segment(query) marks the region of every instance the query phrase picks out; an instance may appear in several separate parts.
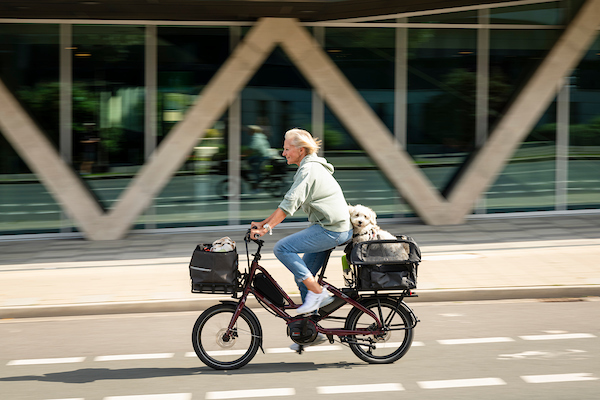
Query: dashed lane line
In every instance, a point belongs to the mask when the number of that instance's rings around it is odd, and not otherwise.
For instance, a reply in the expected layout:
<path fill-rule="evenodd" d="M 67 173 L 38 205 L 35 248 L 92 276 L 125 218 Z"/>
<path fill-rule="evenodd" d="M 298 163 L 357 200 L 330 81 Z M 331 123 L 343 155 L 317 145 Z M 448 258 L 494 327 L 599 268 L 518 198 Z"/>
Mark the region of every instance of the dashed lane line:
<path fill-rule="evenodd" d="M 47 399 L 50 400 L 86 400 L 83 398 L 63 398 L 61 399 Z"/>
<path fill-rule="evenodd" d="M 94 361 L 113 361 L 136 360 L 161 359 L 174 358 L 174 353 L 156 353 L 154 354 L 132 354 L 118 355 L 98 356 L 94 358 Z"/>
<path fill-rule="evenodd" d="M 293 388 L 272 388 L 270 389 L 237 390 L 229 391 L 221 391 L 207 392 L 205 399 L 210 400 L 230 399 L 247 398 L 258 398 L 282 396 L 292 396 L 296 394 L 295 389 Z"/>
<path fill-rule="evenodd" d="M 8 362 L 7 365 L 35 365 L 52 364 L 75 363 L 83 362 L 85 359 L 85 357 L 72 357 L 70 358 L 57 358 L 35 359 L 31 359 L 13 360 Z"/>
<path fill-rule="evenodd" d="M 154 354 L 132 354 L 116 355 L 98 356 L 93 359 L 98 362 L 115 361 L 174 358 L 174 353 L 156 353 Z M 11 360 L 6 365 L 8 366 L 76 363 L 85 361 L 86 357 L 72 357 L 68 358 L 55 358 Z M 473 344 L 490 343 L 513 342 L 514 339 L 507 337 L 490 337 L 488 338 L 478 338 L 456 339 L 437 340 L 438 344 L 447 345 Z M 577 333 L 573 334 L 553 334 L 524 336 L 520 336 L 521 339 L 530 341 L 541 340 L 577 339 L 588 338 L 596 338 L 595 335 L 587 333 Z M 311 346 L 304 349 L 307 352 L 340 351 L 345 347 L 338 345 L 321 345 L 319 346 Z M 244 354 L 246 350 L 224 350 L 220 351 L 209 352 L 209 355 L 217 356 L 228 355 L 239 355 Z M 287 347 L 281 348 L 269 348 L 264 351 L 271 354 L 290 353 L 295 352 Z M 398 347 L 402 344 L 397 342 L 375 344 L 382 348 L 389 348 Z M 416 341 L 412 343 L 412 347 L 418 347 L 425 346 L 424 342 Z M 185 357 L 193 358 L 197 355 L 193 352 L 186 352 Z"/>
<path fill-rule="evenodd" d="M 478 338 L 458 339 L 438 340 L 437 342 L 443 345 L 449 345 L 470 344 L 490 343 L 513 342 L 514 339 L 507 337 L 490 337 L 488 338 Z"/>
<path fill-rule="evenodd" d="M 596 380 L 600 379 L 600 378 L 592 376 L 592 373 L 571 373 L 567 374 L 562 374 L 540 375 L 536 375 L 520 376 L 524 381 L 528 383 L 543 383 L 566 382 L 572 382 L 585 381 Z"/>
<path fill-rule="evenodd" d="M 596 338 L 596 336 L 592 334 L 584 333 L 574 333 L 570 334 L 556 334 L 536 335 L 520 336 L 521 339 L 526 340 L 532 341 L 551 340 L 575 339 L 590 338 Z"/>
<path fill-rule="evenodd" d="M 354 385 L 332 386 L 324 386 L 316 388 L 318 394 L 337 394 L 360 393 L 388 392 L 393 391 L 403 391 L 404 387 L 400 384 L 396 383 L 385 383 L 383 384 L 374 384 Z"/>
<path fill-rule="evenodd" d="M 416 382 L 422 389 L 440 389 L 455 388 L 472 387 L 491 386 L 506 385 L 505 381 L 499 378 L 477 378 L 473 379 L 462 379 L 446 380 L 424 381 Z"/>
<path fill-rule="evenodd" d="M 193 394 L 189 393 L 171 393 L 169 394 L 161 394 L 139 395 L 115 396 L 105 397 L 104 400 L 191 400 Z"/>

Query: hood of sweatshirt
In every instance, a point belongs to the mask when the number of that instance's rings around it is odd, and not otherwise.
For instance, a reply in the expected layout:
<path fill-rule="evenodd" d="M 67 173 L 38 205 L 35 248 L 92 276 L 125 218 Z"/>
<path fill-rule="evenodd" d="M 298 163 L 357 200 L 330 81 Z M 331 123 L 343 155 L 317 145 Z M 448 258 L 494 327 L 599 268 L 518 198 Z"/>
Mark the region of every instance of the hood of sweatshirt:
<path fill-rule="evenodd" d="M 304 165 L 306 163 L 312 162 L 321 164 L 322 165 L 328 170 L 330 174 L 334 174 L 334 167 L 332 164 L 328 163 L 326 159 L 322 157 L 320 157 L 315 154 L 310 154 L 306 156 L 305 156 L 303 160 L 301 162 L 300 166 Z"/>

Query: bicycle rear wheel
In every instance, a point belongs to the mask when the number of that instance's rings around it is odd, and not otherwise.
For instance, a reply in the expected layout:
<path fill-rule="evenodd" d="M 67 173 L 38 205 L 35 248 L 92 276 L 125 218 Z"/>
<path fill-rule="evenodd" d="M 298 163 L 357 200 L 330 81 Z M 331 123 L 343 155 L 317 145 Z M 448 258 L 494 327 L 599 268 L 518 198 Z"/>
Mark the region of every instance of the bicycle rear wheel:
<path fill-rule="evenodd" d="M 236 309 L 236 304 L 223 304 L 214 305 L 202 313 L 195 323 L 192 334 L 193 347 L 200 360 L 210 367 L 218 370 L 237 369 L 242 367 L 252 360 L 261 344 L 262 334 L 260 323 L 254 314 L 247 309 L 243 309 L 234 326 L 232 335 L 228 338 L 224 335 Z"/>
<path fill-rule="evenodd" d="M 367 299 L 362 304 L 365 308 L 373 312 L 380 320 L 384 327 L 384 333 L 380 335 L 349 336 L 349 346 L 356 356 L 366 362 L 379 364 L 392 363 L 403 357 L 410 347 L 413 339 L 412 318 L 409 312 L 392 297 Z M 353 308 L 347 317 L 346 328 L 350 330 L 376 328 L 375 320 L 358 308 Z"/>

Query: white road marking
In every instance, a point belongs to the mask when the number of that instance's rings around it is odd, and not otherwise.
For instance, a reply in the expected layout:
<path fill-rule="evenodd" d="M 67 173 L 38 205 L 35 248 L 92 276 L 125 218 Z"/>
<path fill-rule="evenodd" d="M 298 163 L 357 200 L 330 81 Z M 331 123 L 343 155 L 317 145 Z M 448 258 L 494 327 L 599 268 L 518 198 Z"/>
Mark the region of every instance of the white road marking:
<path fill-rule="evenodd" d="M 317 387 L 317 394 L 336 394 L 359 393 L 384 392 L 395 391 L 403 391 L 404 387 L 400 384 L 394 383 L 388 383 L 384 384 L 374 384 L 354 385 L 332 386 L 325 386 Z"/>
<path fill-rule="evenodd" d="M 191 400 L 193 394 L 189 393 L 172 393 L 170 394 L 161 394 L 139 395 L 115 396 L 105 397 L 104 400 Z"/>
<path fill-rule="evenodd" d="M 280 396 L 291 396 L 296 394 L 295 389 L 291 388 L 273 388 L 271 389 L 265 389 L 243 390 L 223 391 L 207 392 L 205 399 L 210 400 L 226 399 L 247 398 L 258 398 Z"/>
<path fill-rule="evenodd" d="M 434 389 L 453 388 L 470 387 L 489 386 L 506 385 L 506 382 L 499 378 L 477 378 L 473 379 L 464 379 L 448 380 L 426 381 L 416 382 L 422 389 Z"/>
<path fill-rule="evenodd" d="M 564 352 L 553 352 L 531 351 L 527 351 L 519 353 L 511 354 L 500 354 L 498 357 L 499 360 L 522 359 L 544 359 L 560 357 L 569 356 L 579 356 L 575 359 L 581 359 L 582 353 L 588 353 L 583 350 L 572 349 L 568 349 Z"/>
<path fill-rule="evenodd" d="M 156 353 L 154 354 L 135 354 L 115 355 L 101 356 L 95 357 L 94 361 L 113 361 L 134 360 L 157 359 L 173 358 L 175 353 Z"/>
<path fill-rule="evenodd" d="M 445 345 L 470 344 L 489 343 L 512 342 L 515 340 L 507 337 L 490 337 L 488 338 L 478 338 L 460 339 L 438 340 L 438 343 Z"/>
<path fill-rule="evenodd" d="M 503 360 L 512 359 L 522 359 L 535 357 L 539 357 L 548 356 L 549 354 L 548 352 L 534 351 L 526 351 L 526 352 L 511 354 L 500 354 L 497 358 Z"/>
<path fill-rule="evenodd" d="M 526 340 L 532 341 L 549 340 L 576 339 L 587 338 L 595 338 L 596 336 L 592 334 L 582 333 L 575 333 L 571 334 L 558 334 L 536 335 L 520 336 L 521 339 Z"/>
<path fill-rule="evenodd" d="M 600 379 L 600 378 L 592 376 L 592 373 L 571 373 L 569 374 L 560 374 L 542 375 L 538 375 L 520 376 L 524 381 L 528 383 L 543 383 L 566 382 L 587 381 L 596 380 Z"/>
<path fill-rule="evenodd" d="M 74 363 L 83 362 L 85 359 L 85 357 L 72 357 L 70 358 L 57 358 L 37 359 L 33 359 L 13 360 L 8 362 L 7 365 L 34 365 L 51 364 Z"/>
<path fill-rule="evenodd" d="M 470 259 L 481 258 L 481 256 L 476 254 L 448 254 L 444 255 L 434 255 L 424 256 L 422 257 L 422 261 L 435 261 L 456 260 L 461 260 Z"/>
<path fill-rule="evenodd" d="M 330 351 L 336 351 L 341 350 L 344 348 L 342 346 L 338 345 L 330 345 L 324 346 L 326 345 L 322 345 L 318 346 L 311 346 L 305 349 L 305 351 L 309 352 Z"/>
<path fill-rule="evenodd" d="M 65 398 L 63 399 L 47 399 L 50 400 L 86 400 L 83 398 Z"/>

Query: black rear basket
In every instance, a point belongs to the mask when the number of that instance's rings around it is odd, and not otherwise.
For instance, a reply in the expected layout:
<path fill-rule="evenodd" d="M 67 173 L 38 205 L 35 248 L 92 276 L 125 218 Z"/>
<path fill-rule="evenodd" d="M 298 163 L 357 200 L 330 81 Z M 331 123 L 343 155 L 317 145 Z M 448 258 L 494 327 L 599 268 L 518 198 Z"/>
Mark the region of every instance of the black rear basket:
<path fill-rule="evenodd" d="M 192 293 L 231 294 L 235 294 L 241 289 L 240 284 L 240 274 L 238 270 L 238 255 L 236 250 L 228 252 L 215 252 L 205 251 L 204 248 L 210 248 L 211 245 L 198 245 L 194 251 L 189 267 L 191 282 L 191 289 Z"/>
<path fill-rule="evenodd" d="M 397 240 L 376 240 L 354 243 L 350 249 L 346 249 L 347 256 L 352 267 L 353 275 L 352 285 L 358 290 L 363 291 L 390 290 L 400 290 L 415 289 L 417 285 L 418 264 L 421 260 L 420 250 L 414 239 L 406 236 L 397 236 Z"/>

